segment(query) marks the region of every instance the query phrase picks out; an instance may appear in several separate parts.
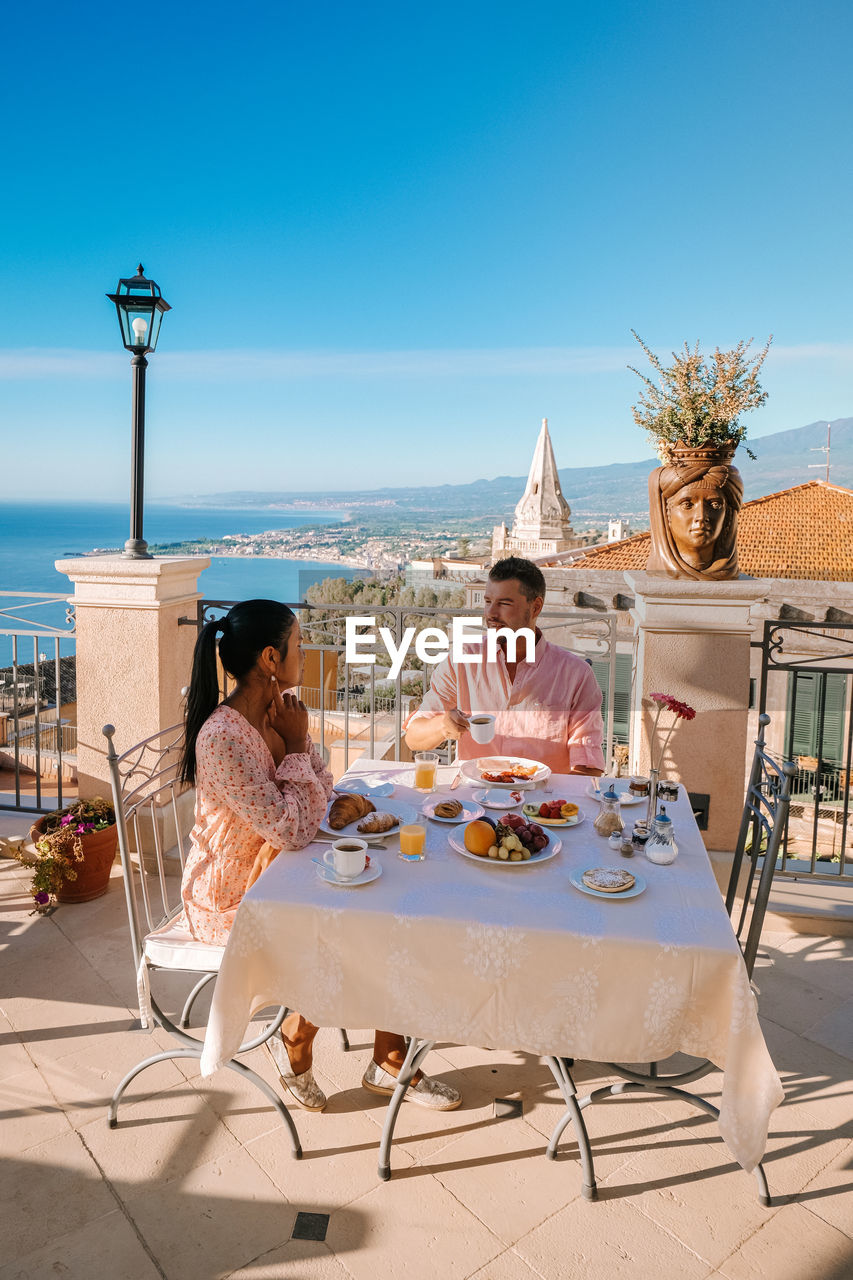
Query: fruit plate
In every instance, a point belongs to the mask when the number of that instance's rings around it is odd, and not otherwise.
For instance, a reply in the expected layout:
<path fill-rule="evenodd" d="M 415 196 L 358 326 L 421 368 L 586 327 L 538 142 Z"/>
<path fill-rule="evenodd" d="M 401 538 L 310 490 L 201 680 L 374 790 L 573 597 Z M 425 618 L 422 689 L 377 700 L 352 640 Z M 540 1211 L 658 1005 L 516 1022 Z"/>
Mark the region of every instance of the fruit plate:
<path fill-rule="evenodd" d="M 508 859 L 490 858 L 486 856 L 474 854 L 467 850 L 464 843 L 464 833 L 467 823 L 461 823 L 449 833 L 449 842 L 452 848 L 466 858 L 476 863 L 493 866 L 508 867 L 515 869 L 539 864 L 551 859 L 560 851 L 562 844 L 559 838 L 555 836 L 548 836 L 548 842 L 544 848 L 525 861 L 512 862 Z"/>
<path fill-rule="evenodd" d="M 615 785 L 615 789 L 622 805 L 626 806 L 638 804 L 648 804 L 649 796 L 640 796 L 632 795 L 629 791 L 629 780 L 617 779 Z M 599 802 L 603 793 L 591 782 L 587 790 L 587 794 Z"/>
<path fill-rule="evenodd" d="M 328 825 L 328 811 L 319 827 L 320 831 L 337 839 L 348 837 L 364 838 L 369 841 L 395 835 L 399 833 L 399 824 L 385 832 L 364 834 L 358 831 L 358 823 L 373 815 L 368 814 L 363 818 L 359 818 L 340 829 L 333 829 Z M 416 822 L 417 814 L 413 806 L 401 801 L 391 800 L 378 800 L 374 804 L 375 813 L 391 813 L 398 817 L 401 824 Z"/>
<path fill-rule="evenodd" d="M 460 767 L 462 776 L 476 785 L 511 790 L 521 790 L 528 789 L 546 781 L 551 776 L 551 769 L 540 761 L 518 757 L 501 756 L 499 757 L 483 757 L 462 762 Z M 497 773 L 509 771 L 516 766 L 533 770 L 530 776 L 505 782 L 496 782 L 483 778 L 484 773 Z"/>
<path fill-rule="evenodd" d="M 452 817 L 446 817 L 438 816 L 435 812 L 436 805 L 453 800 L 458 798 L 448 795 L 437 795 L 429 798 L 422 806 L 422 811 L 427 817 L 436 822 L 457 825 L 461 822 L 468 822 L 482 817 L 485 811 L 482 805 L 469 800 L 457 799 L 462 806 L 462 812 Z"/>
<path fill-rule="evenodd" d="M 573 870 L 570 874 L 570 880 L 573 886 L 585 894 L 601 899 L 619 900 L 636 897 L 646 889 L 646 880 L 640 875 L 631 871 L 635 878 L 635 884 L 629 889 L 618 893 L 601 891 L 593 888 L 584 883 L 582 878 L 585 872 L 592 868 L 582 868 Z"/>
<path fill-rule="evenodd" d="M 549 827 L 569 827 L 578 825 L 584 821 L 586 815 L 579 807 L 576 816 L 567 818 L 553 819 L 546 819 L 538 815 L 539 805 L 535 804 L 528 805 L 524 804 L 521 815 L 527 820 L 538 824 L 544 828 Z"/>

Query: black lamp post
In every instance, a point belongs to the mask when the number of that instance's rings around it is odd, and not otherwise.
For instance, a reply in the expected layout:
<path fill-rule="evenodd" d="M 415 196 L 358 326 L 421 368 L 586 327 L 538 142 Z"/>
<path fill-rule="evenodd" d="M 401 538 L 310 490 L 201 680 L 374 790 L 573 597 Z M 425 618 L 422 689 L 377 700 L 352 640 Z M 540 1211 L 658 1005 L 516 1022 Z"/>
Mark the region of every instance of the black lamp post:
<path fill-rule="evenodd" d="M 172 308 L 163 298 L 156 283 L 145 278 L 143 266 L 139 263 L 137 276 L 120 280 L 115 294 L 106 296 L 116 305 L 124 346 L 133 356 L 131 499 L 130 518 L 130 538 L 126 541 L 123 556 L 130 558 L 151 558 L 142 535 L 143 523 L 145 384 L 146 354 L 155 350 L 163 314 Z"/>

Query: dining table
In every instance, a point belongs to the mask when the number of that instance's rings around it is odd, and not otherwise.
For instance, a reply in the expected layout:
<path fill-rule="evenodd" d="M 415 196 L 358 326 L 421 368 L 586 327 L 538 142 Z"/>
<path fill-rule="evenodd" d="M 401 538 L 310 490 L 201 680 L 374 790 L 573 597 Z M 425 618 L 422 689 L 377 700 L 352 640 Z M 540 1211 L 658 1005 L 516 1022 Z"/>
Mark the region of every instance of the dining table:
<path fill-rule="evenodd" d="M 761 1167 L 771 1114 L 784 1095 L 758 1023 L 756 998 L 686 792 L 667 805 L 679 853 L 672 865 L 654 865 L 643 854 L 623 859 L 593 827 L 599 808 L 595 780 L 581 775 L 555 775 L 521 793 L 523 802 L 566 800 L 579 805 L 580 820 L 569 826 L 548 828 L 548 853 L 518 863 L 467 855 L 450 844 L 455 825 L 428 819 L 424 859 L 403 861 L 396 833 L 369 851 L 379 877 L 358 885 L 330 883 L 316 862 L 331 846 L 319 839 L 300 851 L 282 851 L 245 895 L 237 912 L 217 977 L 201 1063 L 202 1075 L 209 1075 L 233 1057 L 255 1012 L 283 1004 L 322 1026 L 392 1029 L 410 1038 L 400 1087 L 390 1101 L 379 1154 L 379 1177 L 389 1177 L 394 1122 L 406 1082 L 436 1041 L 523 1052 L 560 1064 L 579 1058 L 597 1063 L 656 1064 L 678 1053 L 709 1060 L 723 1073 L 718 1128 L 734 1158 L 748 1171 Z M 439 767 L 435 794 L 415 792 L 413 764 L 360 758 L 348 771 L 342 784 L 393 785 L 389 801 L 417 808 L 441 798 L 472 802 L 478 786 L 453 766 Z M 577 886 L 584 869 L 626 867 L 636 878 L 634 895 L 592 894 Z M 645 814 L 645 803 L 622 810 L 627 825 Z M 507 790 L 506 812 L 522 813 Z"/>

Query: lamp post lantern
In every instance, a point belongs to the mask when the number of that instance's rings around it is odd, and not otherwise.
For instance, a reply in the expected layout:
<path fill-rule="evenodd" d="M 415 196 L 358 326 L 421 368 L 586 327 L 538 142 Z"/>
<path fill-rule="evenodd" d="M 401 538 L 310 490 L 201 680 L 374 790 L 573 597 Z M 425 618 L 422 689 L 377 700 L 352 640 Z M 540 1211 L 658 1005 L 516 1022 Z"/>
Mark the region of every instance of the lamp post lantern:
<path fill-rule="evenodd" d="M 124 346 L 132 355 L 132 436 L 130 538 L 126 541 L 123 556 L 130 558 L 151 558 L 143 535 L 144 441 L 146 353 L 155 351 L 163 314 L 172 308 L 163 298 L 157 284 L 144 276 L 144 267 L 139 263 L 137 276 L 120 280 L 115 293 L 106 295 L 116 306 Z"/>

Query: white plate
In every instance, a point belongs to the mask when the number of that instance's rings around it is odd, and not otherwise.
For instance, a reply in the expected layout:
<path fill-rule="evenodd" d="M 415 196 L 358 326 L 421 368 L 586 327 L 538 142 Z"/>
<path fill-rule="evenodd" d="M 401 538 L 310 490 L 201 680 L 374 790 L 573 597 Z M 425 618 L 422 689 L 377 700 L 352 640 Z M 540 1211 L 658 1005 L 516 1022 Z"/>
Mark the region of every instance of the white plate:
<path fill-rule="evenodd" d="M 394 784 L 388 781 L 382 781 L 381 775 L 375 774 L 364 774 L 342 779 L 335 786 L 335 791 L 346 794 L 358 794 L 367 796 L 371 799 L 392 796 L 395 789 Z"/>
<path fill-rule="evenodd" d="M 374 802 L 375 813 L 394 813 L 400 820 L 400 825 L 416 822 L 417 814 L 415 808 L 409 804 L 401 801 L 383 799 Z M 329 808 L 318 830 L 337 839 L 352 836 L 362 838 L 362 834 L 358 830 L 358 823 L 371 816 L 366 814 L 364 818 L 359 818 L 338 830 L 334 830 L 329 826 L 327 821 Z M 395 835 L 399 832 L 399 825 L 385 832 L 369 834 L 363 837 L 369 840 L 382 838 Z"/>
<path fill-rule="evenodd" d="M 594 868 L 582 868 L 571 871 L 570 882 L 578 889 L 585 894 L 598 898 L 615 900 L 633 898 L 642 893 L 646 887 L 646 882 L 644 878 L 635 872 L 631 872 L 635 877 L 635 884 L 628 890 L 619 893 L 605 892 L 591 888 L 582 881 L 583 874 Z"/>
<path fill-rule="evenodd" d="M 506 756 L 484 757 L 461 762 L 461 773 L 467 780 L 480 785 L 484 785 L 483 772 L 500 772 L 510 768 L 514 764 L 529 767 L 535 766 L 536 772 L 528 779 L 504 783 L 487 782 L 488 789 L 522 790 L 533 787 L 547 780 L 551 774 L 550 768 L 539 761 L 520 757 Z"/>
<path fill-rule="evenodd" d="M 577 825 L 584 821 L 586 816 L 583 810 L 579 808 L 576 816 L 571 818 L 560 821 L 554 820 L 545 820 L 539 817 L 526 814 L 522 808 L 521 815 L 526 822 L 540 824 L 543 830 L 546 834 L 550 829 L 570 827 Z"/>
<path fill-rule="evenodd" d="M 324 866 L 314 865 L 318 877 L 325 882 L 340 887 L 355 887 L 372 882 L 381 876 L 382 868 L 378 861 L 372 859 L 371 866 L 363 871 L 357 876 L 350 879 L 340 879 L 332 868 Z"/>
<path fill-rule="evenodd" d="M 523 798 L 523 794 L 515 789 L 519 799 L 513 799 L 513 792 L 496 788 L 492 790 L 477 790 L 472 793 L 473 800 L 487 808 L 508 811 L 520 804 Z"/>
<path fill-rule="evenodd" d="M 557 837 L 548 835 L 548 844 L 540 851 L 527 860 L 513 862 L 508 859 L 491 858 L 473 854 L 466 849 L 464 842 L 464 829 L 467 824 L 462 823 L 449 834 L 449 842 L 452 848 L 466 858 L 480 864 L 487 863 L 491 866 L 496 866 L 517 868 L 537 865 L 554 857 L 561 850 L 561 840 Z"/>
<path fill-rule="evenodd" d="M 615 784 L 615 789 L 622 806 L 628 806 L 638 804 L 648 804 L 649 796 L 633 796 L 628 790 L 630 784 L 628 780 L 618 779 Z M 590 783 L 587 789 L 587 794 L 597 801 L 601 800 L 602 792 L 596 787 L 594 783 Z"/>
<path fill-rule="evenodd" d="M 482 805 L 449 794 L 447 795 L 436 795 L 425 801 L 422 807 L 422 812 L 433 821 L 444 823 L 450 823 L 456 825 L 463 821 L 467 822 L 480 818 L 485 813 Z M 463 806 L 462 813 L 453 817 L 439 817 L 434 812 L 435 806 L 440 803 L 456 799 Z"/>

